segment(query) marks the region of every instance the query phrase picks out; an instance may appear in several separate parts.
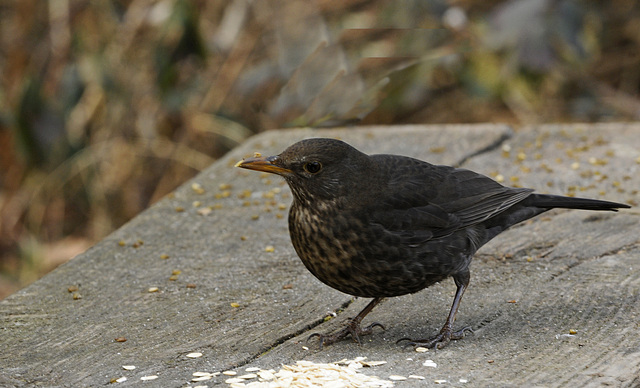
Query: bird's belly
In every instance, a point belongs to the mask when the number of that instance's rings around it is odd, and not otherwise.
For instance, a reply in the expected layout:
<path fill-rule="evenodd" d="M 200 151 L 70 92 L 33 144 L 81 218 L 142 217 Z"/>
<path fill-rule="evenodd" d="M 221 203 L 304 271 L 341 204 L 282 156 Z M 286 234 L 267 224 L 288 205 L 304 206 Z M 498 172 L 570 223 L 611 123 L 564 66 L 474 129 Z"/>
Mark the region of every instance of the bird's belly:
<path fill-rule="evenodd" d="M 418 248 L 400 244 L 369 225 L 365 228 L 357 222 L 338 215 L 325 222 L 320 222 L 318 218 L 299 214 L 290 216 L 290 232 L 293 245 L 301 260 L 313 275 L 326 284 L 338 290 L 355 296 L 368 297 L 391 297 L 417 292 L 452 275 L 468 265 L 468 259 L 460 252 L 444 252 L 447 247 L 439 247 L 436 241 L 431 247 L 422 246 Z M 342 225 L 341 227 L 327 227 L 328 223 Z M 438 254 L 438 249 L 444 250 Z"/>

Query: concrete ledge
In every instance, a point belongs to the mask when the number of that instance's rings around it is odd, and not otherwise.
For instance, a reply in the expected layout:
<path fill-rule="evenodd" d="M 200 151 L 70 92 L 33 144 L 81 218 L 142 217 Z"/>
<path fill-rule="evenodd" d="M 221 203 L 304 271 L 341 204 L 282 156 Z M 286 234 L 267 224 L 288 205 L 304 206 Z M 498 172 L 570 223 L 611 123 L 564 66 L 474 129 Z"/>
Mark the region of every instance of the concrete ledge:
<path fill-rule="evenodd" d="M 213 372 L 255 366 L 269 370 L 304 359 L 322 363 L 360 356 L 389 362 L 364 373 L 380 376 L 415 374 L 427 377 L 420 385 L 446 379 L 448 386 L 640 386 L 640 219 L 637 207 L 617 214 L 576 211 L 554 211 L 511 229 L 480 250 L 473 264 L 471 284 L 458 314 L 457 326 L 471 325 L 476 333 L 437 352 L 417 353 L 394 344 L 399 337 L 426 337 L 436 332 L 443 323 L 456 289 L 450 280 L 416 294 L 387 300 L 366 318 L 385 323 L 387 330 L 368 337 L 362 346 L 347 341 L 322 349 L 305 339 L 312 333 L 335 329 L 367 303 L 328 288 L 308 273 L 299 261 L 289 241 L 285 214 L 292 197 L 281 179 L 232 168 L 236 161 L 258 150 L 264 154 L 278 153 L 294 141 L 313 136 L 339 137 L 365 152 L 405 154 L 435 163 L 458 165 L 540 191 L 639 203 L 640 199 L 640 124 L 548 125 L 514 131 L 503 125 L 373 127 L 326 130 L 299 129 L 267 132 L 254 137 L 104 240 L 35 283 L 0 302 L 0 385 L 9 387 L 54 386 L 102 386 L 123 375 L 129 379 L 114 386 L 140 385 L 142 375 L 157 375 L 158 379 L 144 382 L 145 386 L 188 387 L 194 371 Z M 436 369 L 421 365 L 427 358 L 437 362 Z M 335 318 L 324 322 L 327 314 L 343 309 Z M 224 384 L 222 375 L 204 384 Z M 124 371 L 122 365 L 136 365 L 135 371 Z M 414 386 L 410 381 L 399 381 L 395 386 Z M 199 351 L 203 357 L 189 358 L 186 354 Z"/>

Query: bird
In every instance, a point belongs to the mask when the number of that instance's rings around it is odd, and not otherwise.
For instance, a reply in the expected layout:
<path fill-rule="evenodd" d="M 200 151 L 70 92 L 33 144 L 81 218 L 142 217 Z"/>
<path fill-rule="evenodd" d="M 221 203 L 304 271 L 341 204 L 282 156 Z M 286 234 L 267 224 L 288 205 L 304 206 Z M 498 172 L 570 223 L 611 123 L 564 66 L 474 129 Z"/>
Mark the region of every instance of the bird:
<path fill-rule="evenodd" d="M 356 297 L 373 298 L 368 305 L 342 328 L 332 333 L 310 335 L 319 337 L 321 347 L 350 337 L 360 344 L 360 337 L 372 333 L 374 327 L 385 328 L 378 322 L 362 327 L 361 322 L 383 299 L 417 292 L 451 277 L 456 284 L 456 291 L 450 311 L 441 330 L 433 336 L 421 339 L 401 338 L 410 346 L 442 349 L 452 340 L 459 340 L 472 331 L 470 327 L 454 330 L 453 326 L 462 297 L 470 282 L 470 265 L 473 256 L 479 248 L 508 228 L 554 208 L 616 211 L 629 205 L 601 200 L 534 193 L 534 189 L 507 187 L 486 176 L 466 169 L 434 164 L 406 156 L 387 154 L 365 154 L 343 141 L 331 138 L 310 138 L 295 143 L 277 155 L 245 158 L 237 163 L 236 167 L 276 174 L 284 178 L 291 190 L 293 199 L 288 216 L 289 233 L 294 249 L 304 265 L 321 282 L 337 290 Z"/>

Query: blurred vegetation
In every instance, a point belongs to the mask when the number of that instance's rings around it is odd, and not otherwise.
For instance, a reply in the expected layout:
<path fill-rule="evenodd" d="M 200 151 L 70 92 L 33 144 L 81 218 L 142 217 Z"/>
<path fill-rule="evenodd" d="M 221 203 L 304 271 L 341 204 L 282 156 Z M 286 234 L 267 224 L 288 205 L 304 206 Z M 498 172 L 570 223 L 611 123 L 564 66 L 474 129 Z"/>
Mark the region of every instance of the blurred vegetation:
<path fill-rule="evenodd" d="M 517 126 L 534 123 L 640 119 L 640 6 L 637 1 L 517 0 L 510 1 L 448 0 L 363 1 L 359 0 L 236 0 L 216 1 L 148 0 L 108 1 L 66 0 L 5 0 L 0 5 L 0 170 L 0 299 L 95 243 L 252 134 L 269 129 L 293 126 L 331 126 L 361 124 L 504 122 Z"/>

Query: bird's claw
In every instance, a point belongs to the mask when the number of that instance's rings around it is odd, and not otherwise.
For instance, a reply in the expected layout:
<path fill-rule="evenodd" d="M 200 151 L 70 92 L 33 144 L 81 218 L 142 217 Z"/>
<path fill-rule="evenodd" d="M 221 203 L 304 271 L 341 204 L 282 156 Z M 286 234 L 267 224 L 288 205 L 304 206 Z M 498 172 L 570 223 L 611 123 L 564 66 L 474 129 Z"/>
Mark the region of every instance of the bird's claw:
<path fill-rule="evenodd" d="M 436 335 L 427 339 L 419 339 L 415 340 L 406 337 L 400 339 L 395 343 L 398 344 L 403 341 L 407 341 L 407 343 L 403 345 L 404 347 L 411 346 L 415 348 L 418 347 L 422 347 L 430 349 L 442 349 L 452 340 L 459 340 L 464 338 L 466 332 L 473 333 L 472 328 L 468 326 L 454 332 L 449 328 L 445 327 Z"/>
<path fill-rule="evenodd" d="M 365 327 L 361 327 L 358 323 L 352 320 L 348 322 L 346 326 L 339 330 L 330 334 L 326 334 L 312 333 L 306 340 L 308 341 L 317 336 L 322 347 L 323 346 L 328 346 L 345 338 L 350 335 L 354 341 L 361 345 L 361 341 L 360 337 L 364 335 L 368 335 L 372 333 L 374 327 L 379 327 L 386 331 L 385 326 L 380 323 L 375 322 Z"/>

